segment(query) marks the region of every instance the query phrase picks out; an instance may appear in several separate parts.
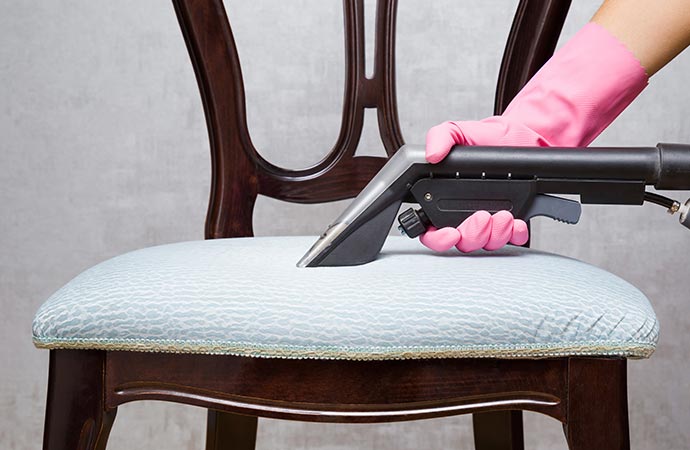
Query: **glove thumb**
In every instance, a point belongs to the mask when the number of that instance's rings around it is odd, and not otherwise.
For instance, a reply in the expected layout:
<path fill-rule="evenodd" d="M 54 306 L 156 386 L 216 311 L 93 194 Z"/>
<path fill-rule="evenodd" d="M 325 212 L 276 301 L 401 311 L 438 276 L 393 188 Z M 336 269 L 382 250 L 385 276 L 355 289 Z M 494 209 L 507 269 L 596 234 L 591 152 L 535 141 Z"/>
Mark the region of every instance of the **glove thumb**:
<path fill-rule="evenodd" d="M 467 142 L 459 127 L 455 122 L 447 121 L 433 127 L 428 130 L 426 137 L 426 160 L 431 163 L 435 164 L 443 160 L 448 154 L 454 145 L 466 145 Z"/>

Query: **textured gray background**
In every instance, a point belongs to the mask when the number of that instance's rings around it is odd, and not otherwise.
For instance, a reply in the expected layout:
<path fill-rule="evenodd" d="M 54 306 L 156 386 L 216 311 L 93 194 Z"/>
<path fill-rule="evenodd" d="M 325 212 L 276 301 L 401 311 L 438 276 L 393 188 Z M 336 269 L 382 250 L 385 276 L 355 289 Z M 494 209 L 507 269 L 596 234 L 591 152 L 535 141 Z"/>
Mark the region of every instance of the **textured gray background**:
<path fill-rule="evenodd" d="M 66 0 L 43 2 L 0 0 L 0 267 L 0 300 L 2 304 L 2 343 L 0 355 L 0 448 L 31 449 L 40 447 L 48 353 L 32 349 L 29 324 L 36 309 L 46 297 L 80 271 L 104 259 L 132 249 L 162 243 L 201 238 L 209 186 L 209 163 L 206 132 L 194 77 L 170 2 L 161 0 Z M 690 439 L 690 408 L 688 330 L 689 234 L 656 207 L 586 207 L 582 223 L 573 228 L 537 220 L 535 246 L 577 257 L 606 268 L 639 286 L 653 301 L 662 325 L 661 344 L 652 359 L 629 364 L 631 433 L 634 449 L 682 449 Z M 249 122 L 255 143 L 271 161 L 298 168 L 317 161 L 336 139 L 342 97 L 342 11 L 336 0 L 227 1 L 242 58 L 249 103 Z M 407 142 L 422 142 L 426 128 L 446 119 L 475 119 L 489 115 L 501 51 L 517 1 L 402 0 L 399 12 L 398 68 L 400 115 Z M 349 449 L 470 448 L 470 418 L 457 418 L 388 425 L 317 425 L 262 420 L 259 429 L 259 448 Z M 687 119 L 690 55 L 684 54 L 652 79 L 651 86 L 595 144 L 648 145 L 661 141 L 690 142 L 690 123 Z M 203 410 L 151 402 L 121 406 L 108 448 L 201 448 L 204 436 Z M 318 233 L 344 205 L 293 206 L 261 198 L 254 218 L 257 235 Z M 527 413 L 526 428 L 528 447 L 535 449 L 565 449 L 558 422 Z M 598 0 L 577 0 L 563 34 L 567 38 L 586 22 L 598 5 Z M 373 113 L 369 111 L 361 152 L 381 154 Z"/>

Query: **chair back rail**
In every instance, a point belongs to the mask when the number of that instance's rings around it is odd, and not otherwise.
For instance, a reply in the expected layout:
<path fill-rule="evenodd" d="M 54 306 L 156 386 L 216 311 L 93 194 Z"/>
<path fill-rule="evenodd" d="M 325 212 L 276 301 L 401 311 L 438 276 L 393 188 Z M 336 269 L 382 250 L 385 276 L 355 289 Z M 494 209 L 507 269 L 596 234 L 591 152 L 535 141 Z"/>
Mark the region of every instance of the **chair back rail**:
<path fill-rule="evenodd" d="M 205 233 L 207 238 L 247 237 L 253 235 L 252 212 L 258 194 L 297 203 L 317 203 L 354 197 L 385 163 L 386 157 L 354 156 L 362 133 L 365 108 L 376 108 L 380 135 L 387 155 L 392 155 L 404 142 L 398 118 L 395 78 L 395 40 L 397 0 L 377 0 L 376 15 L 374 71 L 370 79 L 365 74 L 364 0 L 343 0 L 345 39 L 345 83 L 343 109 L 340 131 L 334 146 L 320 162 L 306 169 L 294 170 L 279 167 L 262 158 L 252 143 L 247 124 L 245 94 L 239 57 L 228 18 L 222 0 L 173 0 L 175 8 L 196 75 L 205 111 L 212 157 L 211 191 Z M 571 0 L 520 0 L 504 53 L 498 80 L 494 111 L 499 114 L 522 87 L 554 52 Z"/>

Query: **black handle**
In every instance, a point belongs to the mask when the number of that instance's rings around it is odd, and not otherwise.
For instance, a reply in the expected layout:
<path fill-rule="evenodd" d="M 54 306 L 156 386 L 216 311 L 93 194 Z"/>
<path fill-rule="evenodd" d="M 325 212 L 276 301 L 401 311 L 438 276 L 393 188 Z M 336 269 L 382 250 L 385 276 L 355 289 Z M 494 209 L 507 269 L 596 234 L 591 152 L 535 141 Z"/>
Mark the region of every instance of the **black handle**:
<path fill-rule="evenodd" d="M 690 189 L 690 145 L 661 143 L 654 147 L 595 147 L 581 148 L 456 146 L 442 162 L 432 166 L 434 173 L 451 177 L 460 170 L 462 176 L 473 176 L 502 177 L 508 174 L 517 179 L 549 178 L 588 179 L 637 180 L 661 190 L 683 190 Z"/>

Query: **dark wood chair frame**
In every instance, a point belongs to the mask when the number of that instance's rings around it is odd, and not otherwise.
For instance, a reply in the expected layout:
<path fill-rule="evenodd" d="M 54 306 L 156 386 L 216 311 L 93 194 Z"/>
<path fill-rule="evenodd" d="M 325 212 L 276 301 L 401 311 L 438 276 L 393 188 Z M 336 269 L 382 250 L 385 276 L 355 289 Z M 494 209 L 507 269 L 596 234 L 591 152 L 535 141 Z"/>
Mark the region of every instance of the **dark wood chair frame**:
<path fill-rule="evenodd" d="M 570 450 L 612 450 L 629 448 L 625 358 L 567 358 L 537 360 L 457 359 L 358 361 L 262 359 L 246 357 L 88 350 L 51 350 L 48 393 L 43 449 L 104 449 L 119 404 L 137 400 L 165 400 L 208 408 L 206 449 L 253 449 L 258 417 L 321 422 L 369 423 L 410 420 L 473 413 L 476 449 L 523 449 L 522 410 L 541 412 L 562 422 Z M 206 226 L 206 238 L 252 236 L 252 210 L 258 194 L 295 202 L 310 203 L 338 200 L 354 196 L 385 162 L 385 158 L 353 156 L 362 131 L 364 108 L 377 108 L 381 138 L 388 156 L 403 144 L 397 111 L 394 73 L 396 0 L 378 0 L 376 13 L 375 64 L 373 77 L 366 78 L 364 60 L 364 0 L 344 0 L 346 85 L 341 130 L 335 146 L 321 162 L 305 170 L 288 170 L 275 166 L 261 157 L 252 145 L 246 124 L 244 91 L 238 55 L 222 0 L 172 0 L 194 66 L 206 114 L 212 158 L 212 187 Z M 495 101 L 497 115 L 554 51 L 571 0 L 522 0 L 519 4 L 503 58 Z"/>

